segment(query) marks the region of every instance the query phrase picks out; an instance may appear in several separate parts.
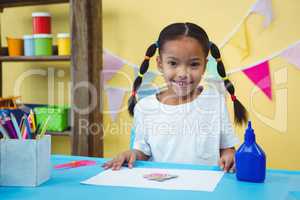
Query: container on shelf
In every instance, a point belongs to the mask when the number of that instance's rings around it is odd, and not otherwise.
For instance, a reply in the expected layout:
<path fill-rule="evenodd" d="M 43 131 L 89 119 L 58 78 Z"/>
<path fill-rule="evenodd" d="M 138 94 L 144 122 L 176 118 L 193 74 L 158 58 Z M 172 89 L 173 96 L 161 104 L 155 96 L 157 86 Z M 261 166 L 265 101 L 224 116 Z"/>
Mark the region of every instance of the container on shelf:
<path fill-rule="evenodd" d="M 15 38 L 7 37 L 8 53 L 9 56 L 22 56 L 23 54 L 23 39 L 17 38 Z"/>
<path fill-rule="evenodd" d="M 70 40 L 70 34 L 68 33 L 58 33 L 57 36 L 58 53 L 58 55 L 70 55 L 71 51 Z"/>
<path fill-rule="evenodd" d="M 33 14 L 32 12 L 33 24 L 33 34 L 50 34 L 51 32 L 51 15 L 49 13 L 43 12 L 34 12 Z"/>
<path fill-rule="evenodd" d="M 68 113 L 69 107 L 65 106 L 47 106 L 43 107 L 38 107 L 34 108 L 34 112 L 36 116 L 36 120 L 38 125 L 44 122 L 49 117 L 50 117 L 49 122 L 47 129 L 47 131 L 62 131 L 66 130 L 69 126 L 68 119 Z"/>
<path fill-rule="evenodd" d="M 50 34 L 34 34 L 34 51 L 36 56 L 51 56 L 53 51 L 52 50 L 52 35 Z"/>
<path fill-rule="evenodd" d="M 24 44 L 24 55 L 27 56 L 32 56 L 36 55 L 34 53 L 34 42 L 33 35 L 25 35 L 23 36 Z"/>

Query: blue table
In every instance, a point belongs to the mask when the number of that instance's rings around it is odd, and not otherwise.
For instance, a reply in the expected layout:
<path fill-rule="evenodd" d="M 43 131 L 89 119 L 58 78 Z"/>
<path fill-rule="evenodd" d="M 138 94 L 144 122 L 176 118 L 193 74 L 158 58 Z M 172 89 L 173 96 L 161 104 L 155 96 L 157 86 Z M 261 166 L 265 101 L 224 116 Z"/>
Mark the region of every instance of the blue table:
<path fill-rule="evenodd" d="M 129 188 L 121 187 L 100 186 L 82 185 L 80 182 L 97 174 L 102 170 L 100 166 L 106 159 L 81 157 L 63 156 L 52 156 L 52 161 L 53 165 L 60 164 L 76 160 L 87 159 L 97 161 L 98 165 L 94 166 L 83 167 L 64 170 L 53 170 L 51 179 L 37 188 L 10 187 L 0 187 L 0 200 L 11 199 L 20 199 L 24 200 L 29 199 L 60 200 L 58 199 L 69 200 L 74 200 L 78 199 L 85 200 L 94 200 L 98 199 L 107 200 L 130 199 L 147 200 L 170 199 L 175 200 L 179 199 L 192 200 L 223 200 L 275 200 L 300 200 L 300 172 L 288 171 L 268 170 L 266 181 L 262 184 L 243 182 L 237 181 L 234 174 L 225 174 L 216 188 L 214 192 L 171 191 L 154 189 Z M 208 167 L 191 165 L 145 162 L 140 161 L 136 163 L 136 167 L 147 167 L 181 169 L 203 169 L 218 170 L 218 167 Z"/>

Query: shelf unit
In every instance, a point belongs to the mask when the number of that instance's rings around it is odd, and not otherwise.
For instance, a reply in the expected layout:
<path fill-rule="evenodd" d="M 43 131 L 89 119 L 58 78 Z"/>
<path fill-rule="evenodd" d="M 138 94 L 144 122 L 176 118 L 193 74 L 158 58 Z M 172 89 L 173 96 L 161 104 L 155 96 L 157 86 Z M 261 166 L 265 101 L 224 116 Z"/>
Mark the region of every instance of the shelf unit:
<path fill-rule="evenodd" d="M 4 13 L 6 8 L 28 6 L 53 4 L 62 3 L 69 3 L 70 7 L 70 22 L 72 42 L 72 56 L 59 56 L 55 55 L 51 56 L 16 56 L 12 57 L 7 55 L 7 48 L 3 47 L 1 48 L 0 57 L 0 97 L 2 97 L 2 89 L 3 85 L 2 72 L 2 62 L 39 62 L 60 61 L 64 62 L 69 61 L 71 62 L 72 79 L 72 85 L 73 87 L 82 82 L 88 82 L 95 87 L 99 97 L 101 96 L 100 75 L 102 68 L 102 0 L 0 0 L 0 14 Z M 96 134 L 91 133 L 89 129 L 80 132 L 80 126 L 79 122 L 81 118 L 87 120 L 89 124 L 98 123 L 102 124 L 102 117 L 100 109 L 95 109 L 87 114 L 83 114 L 76 112 L 72 108 L 72 123 L 74 126 L 69 130 L 62 132 L 47 132 L 51 135 L 59 135 L 70 136 L 72 149 L 71 148 L 72 155 L 91 156 L 103 157 L 103 134 L 102 130 Z M 77 108 L 81 108 L 90 104 L 92 96 L 87 94 L 89 94 L 89 88 L 84 88 L 82 87 L 77 89 L 72 93 L 73 103 L 71 107 L 76 106 Z M 100 108 L 100 97 L 96 101 L 96 107 Z M 2 46 L 0 39 L 0 47 Z M 0 25 L 2 24 L 0 20 Z"/>
<path fill-rule="evenodd" d="M 47 56 L 8 56 L 8 49 L 7 47 L 3 47 L 1 48 L 0 57 L 0 62 L 35 62 L 54 61 L 69 61 L 71 60 L 71 56 L 61 56 L 57 55 L 58 51 L 58 47 L 57 46 L 53 46 L 52 48 L 53 50 L 53 54 L 55 55 Z"/>
<path fill-rule="evenodd" d="M 52 61 L 70 61 L 70 56 L 59 56 L 53 55 L 55 56 L 0 56 L 0 62 L 31 62 Z"/>
<path fill-rule="evenodd" d="M 46 134 L 54 136 L 71 136 L 71 134 L 72 134 L 70 130 L 65 130 L 67 131 L 59 132 L 54 132 L 48 131 Z"/>

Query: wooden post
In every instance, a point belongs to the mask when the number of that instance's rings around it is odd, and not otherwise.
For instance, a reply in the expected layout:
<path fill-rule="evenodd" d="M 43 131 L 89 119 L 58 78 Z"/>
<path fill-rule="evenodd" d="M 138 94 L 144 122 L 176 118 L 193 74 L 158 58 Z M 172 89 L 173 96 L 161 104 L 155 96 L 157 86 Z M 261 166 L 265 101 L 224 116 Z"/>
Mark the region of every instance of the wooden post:
<path fill-rule="evenodd" d="M 94 156 L 103 157 L 103 142 L 102 117 L 100 107 L 101 88 L 100 87 L 100 75 L 102 68 L 102 0 L 71 0 L 70 2 L 72 42 L 72 54 L 71 58 L 72 72 L 72 131 L 72 155 Z"/>

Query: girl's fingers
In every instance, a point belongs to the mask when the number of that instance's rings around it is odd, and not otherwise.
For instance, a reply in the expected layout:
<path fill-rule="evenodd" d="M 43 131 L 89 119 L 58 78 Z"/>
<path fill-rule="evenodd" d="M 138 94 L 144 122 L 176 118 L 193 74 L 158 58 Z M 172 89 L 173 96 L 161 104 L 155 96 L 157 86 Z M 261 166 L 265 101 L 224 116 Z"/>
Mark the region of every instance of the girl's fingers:
<path fill-rule="evenodd" d="M 225 166 L 224 162 L 226 162 L 222 159 L 224 158 L 220 158 L 219 162 L 218 160 L 219 167 L 220 165 L 221 170 L 224 170 L 224 166 Z"/>
<path fill-rule="evenodd" d="M 123 156 L 118 156 L 114 161 L 113 163 L 112 170 L 119 170 L 123 164 L 125 160 L 125 157 Z"/>
<path fill-rule="evenodd" d="M 232 159 L 228 159 L 230 158 L 226 159 L 225 160 L 225 164 L 224 171 L 229 172 L 230 172 L 230 171 L 232 168 L 234 164 L 234 160 Z"/>
<path fill-rule="evenodd" d="M 102 166 L 104 169 L 108 169 L 111 168 L 113 170 L 119 170 L 121 168 L 125 161 L 129 162 L 128 163 L 128 167 L 131 168 L 132 168 L 134 163 L 136 159 L 135 157 L 135 153 L 127 153 L 129 152 L 118 155 L 115 159 L 114 157 L 114 159 L 103 164 Z"/>
<path fill-rule="evenodd" d="M 117 166 L 117 162 L 114 162 L 112 165 L 112 170 L 116 170 Z"/>
<path fill-rule="evenodd" d="M 135 153 L 131 153 L 128 161 L 128 168 L 131 168 L 129 169 L 133 168 L 134 163 L 136 159 Z"/>
<path fill-rule="evenodd" d="M 229 171 L 230 167 L 231 164 L 229 160 L 225 160 L 224 171 L 227 172 Z"/>
<path fill-rule="evenodd" d="M 230 169 L 229 172 L 231 173 L 235 173 L 236 169 L 235 168 L 235 162 Z"/>
<path fill-rule="evenodd" d="M 120 169 L 122 166 L 125 160 L 125 158 L 124 157 L 120 157 L 118 161 L 117 162 L 116 170 L 120 170 Z"/>
<path fill-rule="evenodd" d="M 111 168 L 112 167 L 112 163 L 114 162 L 110 161 L 109 161 L 105 163 L 101 166 L 105 169 L 105 170 Z"/>

